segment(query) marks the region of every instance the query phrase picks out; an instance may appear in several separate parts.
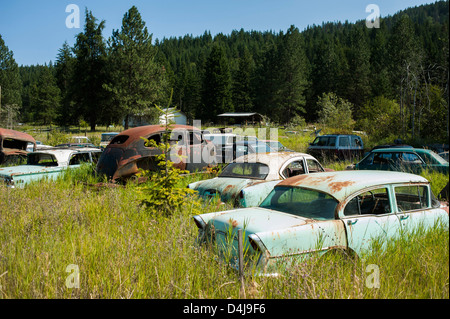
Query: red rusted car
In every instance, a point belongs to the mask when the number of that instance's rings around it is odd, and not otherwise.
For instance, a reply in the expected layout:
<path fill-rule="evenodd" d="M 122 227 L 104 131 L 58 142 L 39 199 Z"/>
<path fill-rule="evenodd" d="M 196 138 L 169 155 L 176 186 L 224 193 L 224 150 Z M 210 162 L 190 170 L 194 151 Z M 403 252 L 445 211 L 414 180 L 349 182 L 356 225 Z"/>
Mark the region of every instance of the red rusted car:
<path fill-rule="evenodd" d="M 149 170 L 157 170 L 157 164 L 154 157 L 162 153 L 158 148 L 146 146 L 146 143 L 144 139 L 153 140 L 158 144 L 163 141 L 163 136 L 166 132 L 164 126 L 158 125 L 149 125 L 129 129 L 122 132 L 114 137 L 105 149 L 102 154 L 97 165 L 97 173 L 108 176 L 108 179 L 114 181 L 125 180 L 139 172 L 140 169 Z M 200 130 L 192 126 L 182 125 L 172 125 L 170 133 L 170 148 L 169 152 L 171 161 L 175 163 L 175 167 L 192 172 L 199 170 L 211 165 L 215 165 L 215 149 L 212 143 L 203 139 Z"/>
<path fill-rule="evenodd" d="M 4 164 L 13 163 L 18 161 L 22 158 L 26 158 L 27 150 L 27 146 L 29 143 L 33 144 L 33 150 L 36 151 L 36 142 L 34 138 L 30 135 L 26 133 L 13 130 L 9 129 L 0 128 L 0 164 Z"/>

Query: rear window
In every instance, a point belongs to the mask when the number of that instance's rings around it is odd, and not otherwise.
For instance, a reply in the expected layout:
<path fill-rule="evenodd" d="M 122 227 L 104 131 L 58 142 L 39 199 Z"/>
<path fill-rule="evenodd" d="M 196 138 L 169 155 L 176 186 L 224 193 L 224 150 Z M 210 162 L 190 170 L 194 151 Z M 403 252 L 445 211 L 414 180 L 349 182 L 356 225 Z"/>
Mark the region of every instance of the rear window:
<path fill-rule="evenodd" d="M 313 190 L 305 189 L 297 187 L 280 186 L 274 188 L 274 189 L 261 204 L 260 207 L 283 212 L 294 215 L 317 220 L 331 220 L 335 219 L 335 210 L 338 204 L 338 202 L 330 195 Z"/>
<path fill-rule="evenodd" d="M 130 136 L 124 135 L 119 135 L 121 136 L 117 136 L 111 140 L 110 144 L 112 145 L 115 144 L 122 144 L 126 142 L 124 141 L 127 141 L 129 137 Z"/>
<path fill-rule="evenodd" d="M 9 138 L 5 138 L 2 143 L 3 147 L 4 148 L 15 149 L 26 150 L 27 146 L 28 143 L 25 141 L 17 140 Z"/>
<path fill-rule="evenodd" d="M 258 163 L 230 163 L 224 168 L 222 172 L 219 176 L 222 177 L 233 177 L 244 178 L 261 179 L 265 179 L 269 172 L 269 168 L 266 164 Z"/>

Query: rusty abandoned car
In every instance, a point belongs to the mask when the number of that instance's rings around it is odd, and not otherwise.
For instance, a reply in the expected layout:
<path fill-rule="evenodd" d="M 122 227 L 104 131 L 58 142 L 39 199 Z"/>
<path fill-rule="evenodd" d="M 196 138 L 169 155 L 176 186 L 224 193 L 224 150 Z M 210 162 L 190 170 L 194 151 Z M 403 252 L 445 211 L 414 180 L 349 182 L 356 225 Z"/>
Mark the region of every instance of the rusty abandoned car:
<path fill-rule="evenodd" d="M 28 152 L 27 149 L 28 144 L 31 144 L 33 150 L 36 150 L 36 142 L 34 138 L 30 135 L 26 133 L 4 128 L 0 128 L 0 164 L 13 164 L 21 161 L 22 159 L 25 160 Z"/>
<path fill-rule="evenodd" d="M 126 130 L 115 136 L 104 150 L 98 162 L 96 169 L 99 174 L 107 176 L 109 180 L 116 181 L 124 181 L 138 173 L 140 169 L 147 170 L 158 170 L 155 156 L 161 154 L 161 151 L 155 147 L 146 146 L 146 142 L 143 138 L 154 141 L 158 144 L 163 141 L 163 136 L 166 132 L 164 126 L 158 125 L 147 125 L 133 128 Z M 214 165 L 216 155 L 214 145 L 210 142 L 203 139 L 200 130 L 194 127 L 185 125 L 173 125 L 171 129 L 169 142 L 170 146 L 170 160 L 175 163 L 174 167 L 193 172 L 200 170 L 210 165 Z"/>
<path fill-rule="evenodd" d="M 304 153 L 288 152 L 270 152 L 268 153 L 253 153 L 239 157 L 225 167 L 218 177 L 189 184 L 188 187 L 198 191 L 198 195 L 204 198 L 210 198 L 216 196 L 220 196 L 221 202 L 232 201 L 235 206 L 249 207 L 258 205 L 272 189 L 275 184 L 282 180 L 292 176 L 317 172 L 322 172 L 326 171 L 318 161 L 312 156 Z"/>
<path fill-rule="evenodd" d="M 448 206 L 438 201 L 432 193 L 428 180 L 420 176 L 403 172 L 355 171 L 339 171 L 314 174 L 305 174 L 286 179 L 277 184 L 272 191 L 258 207 L 242 208 L 193 216 L 198 232 L 198 243 L 211 242 L 222 252 L 232 252 L 231 264 L 238 260 L 238 231 L 242 229 L 244 236 L 244 247 L 249 247 L 248 256 L 255 258 L 257 273 L 276 274 L 293 262 L 303 260 L 330 252 L 343 252 L 361 257 L 361 253 L 371 249 L 372 242 L 376 243 L 378 239 L 389 240 L 421 227 L 425 230 L 440 225 L 447 229 L 449 223 Z"/>

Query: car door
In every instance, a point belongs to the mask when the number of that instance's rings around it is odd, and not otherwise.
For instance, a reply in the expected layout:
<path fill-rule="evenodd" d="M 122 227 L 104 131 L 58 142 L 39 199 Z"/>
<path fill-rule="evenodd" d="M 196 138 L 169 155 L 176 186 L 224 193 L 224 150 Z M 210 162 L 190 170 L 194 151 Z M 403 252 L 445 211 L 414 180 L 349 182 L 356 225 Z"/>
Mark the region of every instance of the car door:
<path fill-rule="evenodd" d="M 349 199 L 339 215 L 346 229 L 347 237 L 348 247 L 358 254 L 371 248 L 378 243 L 382 243 L 398 234 L 400 230 L 400 224 L 399 219 L 392 207 L 390 191 L 388 187 L 377 188 L 365 190 L 355 195 Z"/>
<path fill-rule="evenodd" d="M 431 227 L 440 219 L 448 222 L 448 216 L 443 210 L 439 209 L 440 203 L 432 195 L 429 185 L 404 185 L 394 187 L 395 199 L 397 213 L 399 217 L 402 229 L 408 232 L 410 232 L 416 229 L 421 228 L 426 229 Z"/>

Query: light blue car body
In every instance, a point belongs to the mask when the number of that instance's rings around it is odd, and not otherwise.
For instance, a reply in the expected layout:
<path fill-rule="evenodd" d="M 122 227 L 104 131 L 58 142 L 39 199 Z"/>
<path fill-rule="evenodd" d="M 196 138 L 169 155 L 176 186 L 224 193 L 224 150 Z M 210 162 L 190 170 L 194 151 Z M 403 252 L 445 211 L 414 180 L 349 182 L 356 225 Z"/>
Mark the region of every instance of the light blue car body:
<path fill-rule="evenodd" d="M 194 220 L 199 230 L 199 241 L 203 242 L 210 239 L 218 245 L 219 250 L 226 251 L 231 244 L 235 261 L 238 255 L 237 247 L 237 231 L 242 228 L 244 235 L 244 245 L 249 246 L 250 255 L 258 255 L 256 266 L 259 272 L 275 274 L 290 261 L 318 256 L 330 251 L 345 251 L 359 256 L 371 248 L 373 240 L 381 238 L 387 240 L 394 238 L 406 231 L 410 231 L 420 226 L 427 230 L 440 222 L 448 229 L 448 206 L 436 200 L 430 189 L 429 182 L 421 176 L 399 172 L 357 171 L 338 171 L 296 176 L 279 182 L 259 207 L 237 209 L 194 216 Z M 303 195 L 312 194 L 310 199 L 306 196 L 290 200 L 285 194 Z"/>

